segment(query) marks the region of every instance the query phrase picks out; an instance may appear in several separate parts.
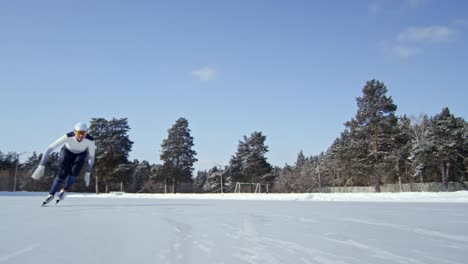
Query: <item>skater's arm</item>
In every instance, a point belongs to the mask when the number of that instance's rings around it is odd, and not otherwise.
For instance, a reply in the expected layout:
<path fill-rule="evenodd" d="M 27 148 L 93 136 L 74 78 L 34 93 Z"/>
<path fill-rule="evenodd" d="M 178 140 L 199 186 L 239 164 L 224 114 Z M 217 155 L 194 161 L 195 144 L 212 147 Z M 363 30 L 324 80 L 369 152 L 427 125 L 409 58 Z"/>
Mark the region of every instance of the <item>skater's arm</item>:
<path fill-rule="evenodd" d="M 88 160 L 88 165 L 87 172 L 89 172 L 90 173 L 94 164 L 95 157 L 93 156 L 95 155 L 91 156 L 90 156 Z"/>
<path fill-rule="evenodd" d="M 51 153 L 59 146 L 65 143 L 68 137 L 66 136 L 68 135 L 64 135 L 51 144 L 45 152 L 39 164 L 45 166 L 46 163 Z"/>
<path fill-rule="evenodd" d="M 93 141 L 91 145 L 88 149 L 89 154 L 88 165 L 87 172 L 89 172 L 90 173 L 94 164 L 95 156 L 95 151 L 96 147 L 94 141 Z"/>

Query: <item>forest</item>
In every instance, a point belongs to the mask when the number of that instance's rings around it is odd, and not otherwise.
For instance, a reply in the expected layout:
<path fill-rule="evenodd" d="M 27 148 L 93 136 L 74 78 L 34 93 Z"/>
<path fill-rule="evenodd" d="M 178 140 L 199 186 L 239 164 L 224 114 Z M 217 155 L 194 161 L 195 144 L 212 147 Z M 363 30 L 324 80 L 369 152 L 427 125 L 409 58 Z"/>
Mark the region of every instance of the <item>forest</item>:
<path fill-rule="evenodd" d="M 90 187 L 86 187 L 83 181 L 77 181 L 71 190 L 77 192 L 94 192 L 99 193 L 113 191 L 159 193 L 195 192 L 206 193 L 235 191 L 237 183 L 246 183 L 252 192 L 255 186 L 268 186 L 269 192 L 322 192 L 326 187 L 371 186 L 379 193 L 383 184 L 391 184 L 440 182 L 446 191 L 450 182 L 459 182 L 463 184 L 467 181 L 468 125 L 464 118 L 454 116 L 447 106 L 434 116 L 422 114 L 418 116 L 396 116 L 397 107 L 383 82 L 376 80 L 369 80 L 362 89 L 362 94 L 356 98 L 357 110 L 353 118 L 344 124 L 344 129 L 327 149 L 316 155 L 306 156 L 299 150 L 295 164 L 286 164 L 281 167 L 270 164 L 266 158 L 269 148 L 266 144 L 267 136 L 260 131 L 253 131 L 239 140 L 236 152 L 232 154 L 229 164 L 223 167 L 217 166 L 205 171 L 194 172 L 194 163 L 198 162 L 188 120 L 182 117 L 176 120 L 161 143 L 160 156 L 161 164 L 150 164 L 147 160 L 128 160 L 133 144 L 128 134 L 131 129 L 126 118 L 115 118 L 108 120 L 101 118 L 92 118 L 88 132 L 95 138 L 97 148 L 95 164 L 93 168 Z M 47 191 L 59 170 L 59 156 L 56 151 L 48 158 L 45 176 L 38 180 L 32 180 L 31 175 L 42 157 L 42 153 L 34 153 L 21 163 L 19 157 L 25 153 L 12 152 L 4 153 L 0 150 L 0 191 Z"/>

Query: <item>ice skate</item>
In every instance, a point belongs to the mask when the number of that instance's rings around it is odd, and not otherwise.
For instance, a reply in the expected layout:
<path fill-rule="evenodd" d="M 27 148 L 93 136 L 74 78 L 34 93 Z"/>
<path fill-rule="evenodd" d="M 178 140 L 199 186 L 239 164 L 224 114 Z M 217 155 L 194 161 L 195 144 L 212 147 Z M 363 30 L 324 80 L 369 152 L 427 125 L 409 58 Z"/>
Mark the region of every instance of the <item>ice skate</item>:
<path fill-rule="evenodd" d="M 59 193 L 57 197 L 56 204 L 63 200 L 65 197 L 65 192 L 66 192 L 63 188 Z"/>
<path fill-rule="evenodd" d="M 48 194 L 48 195 L 44 200 L 42 206 L 46 205 L 48 203 L 54 199 L 54 195 Z"/>

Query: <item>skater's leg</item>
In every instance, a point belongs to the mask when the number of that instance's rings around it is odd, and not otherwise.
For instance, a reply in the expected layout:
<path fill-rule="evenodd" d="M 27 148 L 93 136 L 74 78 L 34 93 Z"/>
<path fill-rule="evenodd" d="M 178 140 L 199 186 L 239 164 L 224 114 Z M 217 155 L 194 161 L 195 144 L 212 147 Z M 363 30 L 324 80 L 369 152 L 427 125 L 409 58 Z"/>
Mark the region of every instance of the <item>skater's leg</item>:
<path fill-rule="evenodd" d="M 79 154 L 73 154 L 73 155 L 70 159 L 70 163 L 69 168 L 71 168 L 68 174 L 67 175 L 71 173 L 71 177 L 69 175 L 65 184 L 64 188 L 62 188 L 58 196 L 56 203 L 58 203 L 65 198 L 65 193 L 70 190 L 71 186 L 73 185 L 77 178 L 78 177 L 74 175 L 78 175 L 84 164 L 84 161 L 86 157 L 86 152 Z M 58 190 L 57 188 L 55 191 Z"/>
<path fill-rule="evenodd" d="M 58 198 L 56 202 L 57 203 L 65 198 L 65 194 L 70 188 L 76 180 L 77 178 L 77 176 L 69 176 L 67 179 L 67 180 L 64 187 L 62 188 L 57 197 Z"/>
<path fill-rule="evenodd" d="M 78 175 L 79 173 L 82 169 L 84 165 L 87 153 L 85 152 L 82 153 L 77 155 L 76 156 L 73 161 L 71 168 L 71 175 Z M 76 180 L 77 178 L 77 176 L 69 176 L 66 184 L 64 188 L 66 192 L 67 191 L 68 191 Z"/>
<path fill-rule="evenodd" d="M 62 185 L 64 181 L 65 180 L 58 177 L 60 176 L 57 176 L 54 180 L 54 181 L 50 189 L 49 194 L 54 196 L 57 191 Z"/>
<path fill-rule="evenodd" d="M 49 194 L 54 195 L 62 185 L 67 177 L 70 173 L 72 165 L 73 165 L 72 161 L 74 161 L 72 159 L 74 155 L 64 147 L 63 147 L 60 153 L 60 169 L 59 173 L 56 177 L 50 189 Z"/>
<path fill-rule="evenodd" d="M 68 191 L 76 180 L 77 178 L 77 176 L 69 176 L 66 183 L 64 188 L 62 188 L 66 191 Z"/>
<path fill-rule="evenodd" d="M 77 155 L 75 154 L 73 158 L 70 163 L 71 163 L 71 171 L 70 169 L 71 176 L 69 176 L 67 180 L 63 189 L 66 191 L 69 191 L 71 187 L 75 182 L 77 178 L 77 176 L 81 170 L 83 168 L 86 156 L 86 151 L 82 153 Z"/>
<path fill-rule="evenodd" d="M 77 178 L 78 177 L 73 175 L 78 175 L 84 164 L 84 161 L 86 157 L 86 152 L 83 153 L 79 154 L 75 154 L 72 160 L 71 164 L 71 168 L 70 173 L 71 171 L 71 176 L 68 176 L 67 180 L 65 184 L 64 189 L 63 187 L 58 195 L 58 198 L 56 202 L 57 203 L 58 203 L 65 198 L 65 193 L 70 190 L 71 186 L 73 185 Z"/>

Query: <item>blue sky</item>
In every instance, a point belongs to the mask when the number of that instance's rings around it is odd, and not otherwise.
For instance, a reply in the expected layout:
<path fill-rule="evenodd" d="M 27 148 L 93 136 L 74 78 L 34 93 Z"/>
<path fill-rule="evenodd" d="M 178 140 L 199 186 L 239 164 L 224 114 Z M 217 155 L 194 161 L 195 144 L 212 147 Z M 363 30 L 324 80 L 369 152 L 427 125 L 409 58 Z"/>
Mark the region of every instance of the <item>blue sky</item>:
<path fill-rule="evenodd" d="M 374 78 L 384 82 L 398 107 L 397 115 L 438 114 L 443 107 L 449 107 L 456 116 L 467 118 L 468 78 L 468 1 L 446 1 L 424 0 L 374 1 L 261 1 L 0 1 L 0 64 L 1 128 L 0 152 L 43 152 L 54 139 L 71 130 L 76 121 L 88 122 L 92 117 L 114 118 L 128 117 L 131 129 L 130 137 L 135 143 L 130 157 L 159 164 L 160 146 L 169 129 L 180 116 L 189 120 L 199 161 L 195 169 L 207 169 L 217 164 L 226 165 L 243 136 L 259 130 L 266 135 L 270 151 L 267 155 L 270 164 L 280 166 L 294 162 L 300 149 L 307 155 L 317 154 L 327 149 L 344 128 L 343 124 L 356 114 L 356 97 L 361 96 L 365 82 Z"/>

